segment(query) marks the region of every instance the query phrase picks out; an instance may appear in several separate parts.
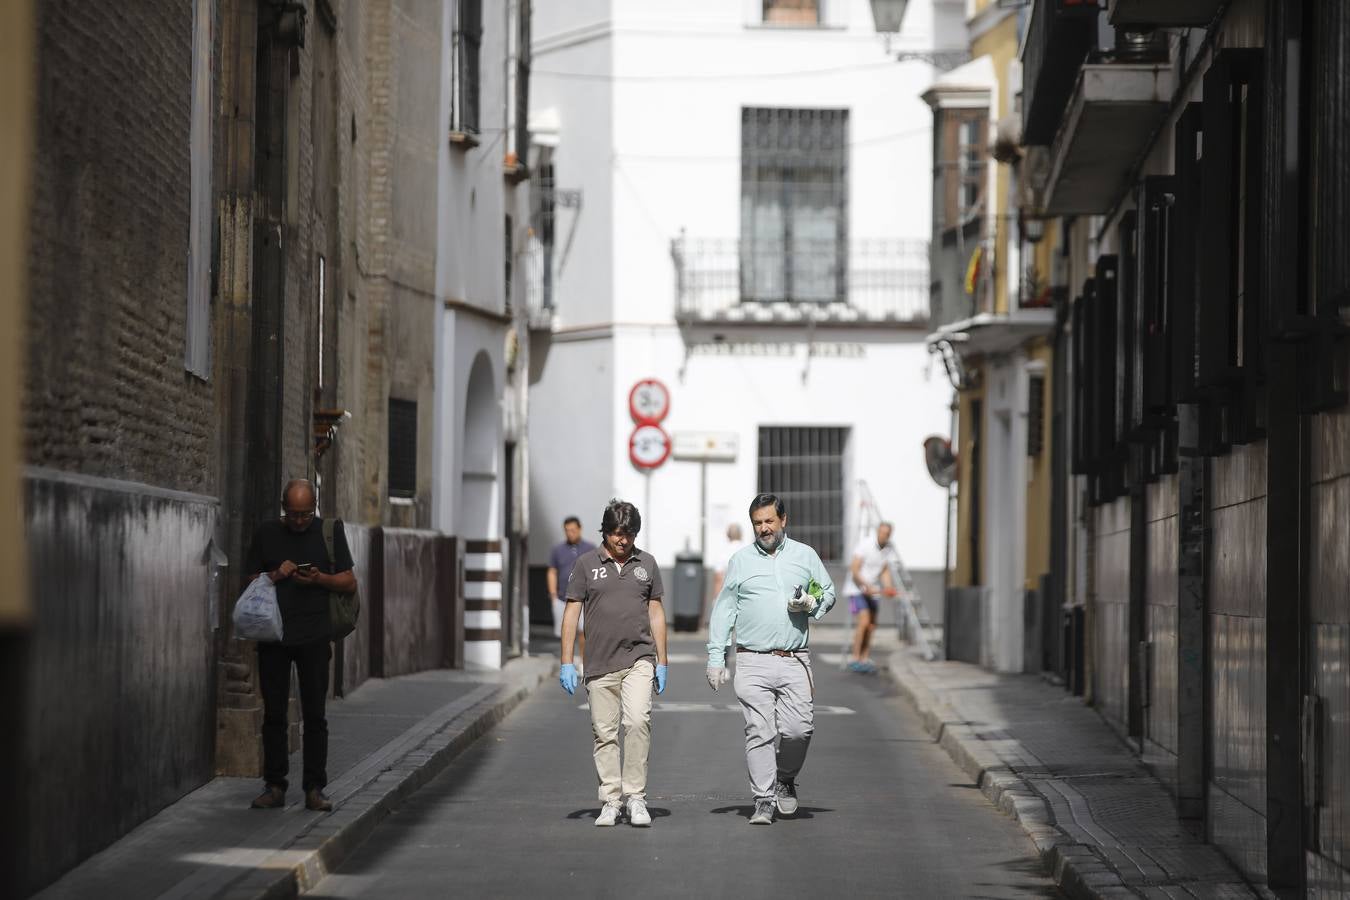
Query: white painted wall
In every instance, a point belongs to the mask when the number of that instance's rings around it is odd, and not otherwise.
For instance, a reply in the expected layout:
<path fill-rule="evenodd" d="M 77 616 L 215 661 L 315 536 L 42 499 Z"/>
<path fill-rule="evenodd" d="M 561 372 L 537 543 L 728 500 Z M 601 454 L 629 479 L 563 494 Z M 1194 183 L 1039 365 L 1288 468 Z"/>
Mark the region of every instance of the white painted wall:
<path fill-rule="evenodd" d="M 791 345 L 791 355 L 695 354 L 686 361 L 683 342 L 673 327 L 624 328 L 616 345 L 616 370 L 636 377 L 620 379 L 612 398 L 617 427 L 610 441 L 616 458 L 616 484 L 623 496 L 642 506 L 647 498 L 647 477 L 628 463 L 628 437 L 631 430 L 627 392 L 638 377 L 655 377 L 667 385 L 672 395 L 671 413 L 663 426 L 668 431 L 722 431 L 738 433 L 741 452 L 736 462 L 708 464 L 707 547 L 717 546 L 729 521 L 747 522 L 747 506 L 755 492 L 759 425 L 806 425 L 851 428 L 851 468 L 855 477 L 866 479 L 882 512 L 896 523 L 895 543 L 911 568 L 934 568 L 942 564 L 944 492 L 928 478 L 922 459 L 922 438 L 948 429 L 950 386 L 939 366 L 933 366 L 918 333 L 899 341 L 863 343 L 861 359 L 812 358 L 808 367 L 802 335 L 781 335 Z M 664 564 L 686 545 L 699 547 L 699 463 L 671 460 L 650 475 L 650 502 L 646 502 L 643 542 Z M 847 544 L 852 544 L 857 532 L 850 528 Z"/>
<path fill-rule="evenodd" d="M 521 402 L 519 393 L 508 390 L 504 343 L 510 326 L 501 319 L 507 308 L 505 292 L 505 216 L 511 214 L 516 225 L 514 247 L 524 248 L 528 211 L 528 184 L 513 186 L 503 176 L 509 106 L 507 98 L 508 25 L 505 6 L 486 4 L 480 67 L 480 146 L 473 148 L 452 147 L 448 139 L 452 101 L 453 32 L 456 12 L 455 0 L 442 0 L 441 65 L 438 82 L 429 83 L 428 90 L 439 89 L 441 120 L 437 133 L 437 183 L 424 188 L 437 196 L 435 220 L 425 225 L 436 229 L 437 334 L 433 526 L 443 532 L 474 538 L 501 536 L 500 484 L 484 488 L 491 498 L 473 503 L 474 507 L 490 506 L 490 516 L 464 517 L 465 424 L 472 367 L 483 356 L 490 371 L 496 417 L 491 441 L 500 446 L 507 424 L 517 412 L 510 405 Z M 494 472 L 502 474 L 501 447 L 497 445 Z M 472 309 L 445 307 L 446 300 Z"/>
<path fill-rule="evenodd" d="M 562 520 L 573 514 L 581 518 L 586 538 L 595 543 L 601 510 L 616 490 L 613 475 L 617 462 L 627 459 L 627 450 L 619 457 L 610 438 L 623 423 L 616 423 L 611 401 L 614 388 L 613 362 L 608 336 L 557 335 L 547 342 L 532 341 L 531 362 L 536 373 L 547 372 L 547 377 L 533 376 L 529 403 L 531 536 L 530 547 L 532 561 L 546 562 L 550 547 L 563 539 Z"/>
<path fill-rule="evenodd" d="M 536 8 L 532 110 L 555 109 L 560 122 L 558 187 L 583 189 L 584 202 L 570 256 L 557 280 L 558 328 L 541 363 L 535 340 L 535 381 L 531 396 L 532 518 L 536 525 L 530 561 L 543 564 L 563 515 L 576 512 L 589 530 L 612 492 L 638 503 L 645 515 L 641 543 L 665 566 L 684 545 L 699 546 L 699 466 L 672 460 L 648 477 L 628 463 L 629 389 L 639 378 L 658 377 L 673 393 L 666 430 L 735 431 L 742 450 L 736 463 L 709 465 L 707 541 L 716 547 L 729 520 L 742 521 L 755 485 L 759 425 L 845 426 L 852 430 L 850 472 L 867 481 L 881 509 L 897 525 L 896 542 L 911 569 L 942 567 L 945 493 L 928 479 L 920 448 L 923 437 L 949 429 L 950 384 L 925 351 L 922 331 L 819 329 L 815 341 L 860 346 L 850 358 L 807 358 L 805 331 L 770 327 L 727 331 L 724 343 L 786 344 L 782 354 L 754 355 L 689 346 L 673 320 L 675 292 L 670 242 L 683 229 L 690 238 L 737 238 L 740 226 L 740 110 L 747 105 L 850 109 L 850 234 L 855 238 L 926 240 L 931 227 L 931 113 L 919 97 L 935 74 L 926 63 L 893 61 L 873 28 L 868 0 L 829 3 L 826 29 L 784 29 L 754 24 L 759 3 L 721 0 L 617 0 L 612 4 L 539 0 Z M 891 50 L 961 46 L 964 35 L 932 35 L 933 0 L 911 0 L 903 33 L 891 41 Z M 567 211 L 559 211 L 559 254 L 568 234 Z M 583 405 L 591 390 L 607 391 L 603 405 Z M 571 442 L 576 452 L 550 454 L 560 442 Z M 581 410 L 595 428 L 577 430 Z M 596 325 L 595 340 L 575 340 Z M 846 544 L 857 539 L 851 522 Z"/>

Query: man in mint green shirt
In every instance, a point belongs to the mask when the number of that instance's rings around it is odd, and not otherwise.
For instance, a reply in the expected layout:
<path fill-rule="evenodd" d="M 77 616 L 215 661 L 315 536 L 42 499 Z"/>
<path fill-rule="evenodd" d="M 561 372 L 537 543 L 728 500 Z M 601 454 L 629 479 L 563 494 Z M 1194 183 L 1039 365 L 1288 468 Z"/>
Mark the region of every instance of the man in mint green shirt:
<path fill-rule="evenodd" d="M 751 503 L 749 512 L 755 542 L 732 555 L 711 617 L 706 678 L 714 692 L 728 679 L 725 655 L 734 630 L 736 637 L 736 670 L 734 687 L 745 717 L 746 759 L 756 805 L 749 824 L 772 824 L 775 807 L 783 815 L 794 815 L 798 808 L 795 780 L 803 765 L 813 731 L 813 685 L 809 648 L 809 622 L 823 618 L 836 599 L 833 583 L 814 549 L 786 537 L 786 504 L 773 494 L 758 494 Z"/>

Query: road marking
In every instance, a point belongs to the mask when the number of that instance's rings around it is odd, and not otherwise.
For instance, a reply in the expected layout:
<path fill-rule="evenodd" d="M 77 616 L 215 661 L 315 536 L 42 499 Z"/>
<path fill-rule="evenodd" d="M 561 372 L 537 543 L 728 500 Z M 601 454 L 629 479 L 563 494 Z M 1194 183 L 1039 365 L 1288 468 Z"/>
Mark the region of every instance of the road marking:
<path fill-rule="evenodd" d="M 716 703 L 677 702 L 654 702 L 653 710 L 659 712 L 732 712 L 739 713 L 743 710 L 739 704 L 725 703 L 720 704 Z M 852 715 L 857 712 L 851 708 L 843 706 L 818 705 L 813 708 L 817 715 Z M 582 710 L 589 710 L 589 703 L 582 703 L 577 708 Z"/>

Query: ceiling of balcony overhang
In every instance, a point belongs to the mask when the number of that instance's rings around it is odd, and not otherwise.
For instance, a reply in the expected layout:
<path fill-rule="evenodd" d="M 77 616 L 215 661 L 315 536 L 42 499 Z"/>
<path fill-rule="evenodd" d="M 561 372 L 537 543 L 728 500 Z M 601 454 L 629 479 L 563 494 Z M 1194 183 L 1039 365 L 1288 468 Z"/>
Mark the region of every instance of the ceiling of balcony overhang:
<path fill-rule="evenodd" d="M 1051 152 L 1051 169 L 1045 193 L 1044 212 L 1049 215 L 1084 215 L 1105 213 L 1118 196 L 1134 166 L 1166 114 L 1173 90 L 1173 74 L 1167 65 L 1105 64 L 1084 66 Z"/>

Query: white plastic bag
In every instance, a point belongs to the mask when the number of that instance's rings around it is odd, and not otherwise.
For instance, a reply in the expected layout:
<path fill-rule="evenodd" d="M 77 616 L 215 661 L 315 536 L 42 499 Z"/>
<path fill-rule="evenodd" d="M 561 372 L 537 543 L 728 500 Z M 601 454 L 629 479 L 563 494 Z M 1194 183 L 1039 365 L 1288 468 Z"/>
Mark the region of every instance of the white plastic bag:
<path fill-rule="evenodd" d="M 235 636 L 240 639 L 271 642 L 281 642 L 283 634 L 283 626 L 275 587 L 267 573 L 262 573 L 246 588 L 237 601 L 233 613 Z"/>

